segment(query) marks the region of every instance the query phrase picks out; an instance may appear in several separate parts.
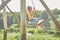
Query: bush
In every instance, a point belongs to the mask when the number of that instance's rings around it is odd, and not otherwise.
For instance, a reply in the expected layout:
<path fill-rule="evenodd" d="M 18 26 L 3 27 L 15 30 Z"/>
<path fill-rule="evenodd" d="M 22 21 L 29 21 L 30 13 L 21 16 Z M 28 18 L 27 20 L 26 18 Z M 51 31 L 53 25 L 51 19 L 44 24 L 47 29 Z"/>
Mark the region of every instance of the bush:
<path fill-rule="evenodd" d="M 60 24 L 60 18 L 57 19 Z"/>
<path fill-rule="evenodd" d="M 47 33 L 50 34 L 55 34 L 55 31 L 51 30 L 48 30 Z"/>
<path fill-rule="evenodd" d="M 34 34 L 34 31 L 30 30 L 30 31 L 27 32 L 30 33 Z"/>
<path fill-rule="evenodd" d="M 11 25 L 9 29 L 8 27 L 8 32 L 19 32 L 20 30 L 20 29 L 17 24 L 13 24 L 12 27 Z"/>
<path fill-rule="evenodd" d="M 35 32 L 35 28 L 29 28 L 28 27 L 27 32 L 30 33 L 34 34 Z"/>
<path fill-rule="evenodd" d="M 13 31 L 17 33 L 18 32 L 20 32 L 20 28 L 14 28 Z"/>
<path fill-rule="evenodd" d="M 0 34 L 4 33 L 3 32 L 3 29 L 0 29 Z"/>
<path fill-rule="evenodd" d="M 54 36 L 56 37 L 60 37 L 60 32 L 57 31 Z"/>
<path fill-rule="evenodd" d="M 39 30 L 38 33 L 44 33 L 44 31 L 43 30 Z"/>

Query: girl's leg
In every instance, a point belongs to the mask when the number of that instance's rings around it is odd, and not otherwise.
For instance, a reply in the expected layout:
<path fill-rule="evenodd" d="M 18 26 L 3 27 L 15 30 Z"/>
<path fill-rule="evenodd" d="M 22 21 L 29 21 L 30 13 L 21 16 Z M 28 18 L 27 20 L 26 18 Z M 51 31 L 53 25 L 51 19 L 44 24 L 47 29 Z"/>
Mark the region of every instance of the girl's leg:
<path fill-rule="evenodd" d="M 43 23 L 45 21 L 42 19 L 40 20 L 35 24 L 39 25 Z"/>
<path fill-rule="evenodd" d="M 42 23 L 38 25 L 39 27 L 44 29 L 45 28 L 43 24 L 44 23 Z"/>
<path fill-rule="evenodd" d="M 36 25 L 36 26 L 38 33 L 42 28 L 44 31 L 45 28 L 43 24 L 38 24 L 40 25 Z"/>

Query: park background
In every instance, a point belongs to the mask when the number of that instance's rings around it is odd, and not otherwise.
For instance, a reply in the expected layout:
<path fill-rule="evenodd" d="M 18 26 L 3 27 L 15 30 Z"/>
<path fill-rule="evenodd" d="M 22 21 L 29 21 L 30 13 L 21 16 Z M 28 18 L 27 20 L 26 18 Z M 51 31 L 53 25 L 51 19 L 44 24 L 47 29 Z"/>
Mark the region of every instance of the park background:
<path fill-rule="evenodd" d="M 27 38 L 26 36 L 27 40 L 60 40 L 60 32 L 58 31 L 57 30 L 55 25 L 48 14 L 47 13 L 47 12 L 44 7 L 43 7 L 41 3 L 40 4 L 38 0 L 33 0 L 34 2 L 34 4 L 36 9 L 35 12 L 36 10 L 36 15 L 40 16 L 41 18 L 45 20 L 44 23 L 43 23 L 46 29 L 45 30 L 41 29 L 38 31 L 36 27 L 33 25 L 28 25 L 27 28 L 27 34 L 26 32 L 27 36 Z M 20 28 L 16 22 L 15 23 L 14 16 L 12 15 L 13 14 L 9 12 L 7 8 L 6 11 L 7 9 L 7 22 L 8 28 L 7 32 L 8 30 L 7 40 L 19 40 L 20 38 Z M 60 7 L 59 3 L 60 5 L 60 0 L 44 0 L 53 13 L 55 17 L 58 21 L 60 24 Z M 18 18 L 20 20 L 20 0 L 13 0 L 9 3 L 8 4 L 9 8 L 15 13 Z M 3 28 L 4 30 L 3 25 L 3 20 L 2 9 L 0 12 L 0 40 L 3 40 L 3 33 L 4 31 Z M 27 5 L 26 6 L 30 5 L 30 6 L 34 7 L 33 6 L 30 0 L 27 0 L 26 3 Z M 20 22 L 20 21 L 19 21 L 19 22 Z"/>

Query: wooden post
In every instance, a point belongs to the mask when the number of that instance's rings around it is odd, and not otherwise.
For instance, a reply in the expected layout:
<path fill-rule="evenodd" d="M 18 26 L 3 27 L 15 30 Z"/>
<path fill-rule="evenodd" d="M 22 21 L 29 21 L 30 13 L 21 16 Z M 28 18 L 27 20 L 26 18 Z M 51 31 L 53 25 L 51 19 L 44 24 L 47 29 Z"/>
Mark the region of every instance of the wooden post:
<path fill-rule="evenodd" d="M 60 24 L 59 23 L 56 19 L 51 11 L 43 0 L 39 0 L 45 8 L 52 20 L 60 32 Z"/>
<path fill-rule="evenodd" d="M 4 28 L 4 40 L 7 40 L 7 17 L 6 12 L 6 8 L 4 6 L 3 11 L 3 16 Z M 1 1 L 4 2 L 4 0 Z"/>
<path fill-rule="evenodd" d="M 20 1 L 21 11 L 20 15 L 21 21 L 21 25 L 20 23 L 21 31 L 21 40 L 26 40 L 26 0 L 22 0 Z"/>

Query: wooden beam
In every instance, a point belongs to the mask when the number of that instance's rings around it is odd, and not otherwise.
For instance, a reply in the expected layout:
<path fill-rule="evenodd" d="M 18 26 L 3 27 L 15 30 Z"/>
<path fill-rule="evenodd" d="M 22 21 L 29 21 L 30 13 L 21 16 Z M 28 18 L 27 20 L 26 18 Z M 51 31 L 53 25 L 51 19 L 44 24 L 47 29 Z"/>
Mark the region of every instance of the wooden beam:
<path fill-rule="evenodd" d="M 15 19 L 15 21 L 18 25 L 20 28 L 20 23 L 18 18 L 12 10 L 6 5 L 6 6 L 8 9 L 13 15 Z"/>
<path fill-rule="evenodd" d="M 4 40 L 7 40 L 7 20 L 6 9 L 7 8 L 3 7 L 3 16 L 4 28 Z M 2 0 L 2 4 L 4 1 L 5 0 Z"/>
<path fill-rule="evenodd" d="M 20 0 L 21 11 L 20 15 L 21 21 L 21 26 L 20 24 L 21 30 L 21 40 L 26 40 L 26 0 Z"/>
<path fill-rule="evenodd" d="M 60 25 L 58 21 L 56 19 L 51 11 L 43 0 L 39 0 L 45 8 L 52 20 L 58 29 L 59 31 L 60 29 Z"/>
<path fill-rule="evenodd" d="M 12 0 L 6 0 L 5 2 L 4 0 L 0 6 L 0 11 L 6 4 L 7 6 L 7 2 L 8 3 Z"/>

